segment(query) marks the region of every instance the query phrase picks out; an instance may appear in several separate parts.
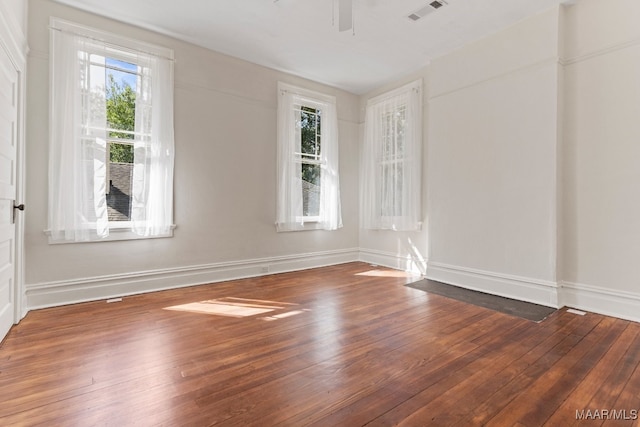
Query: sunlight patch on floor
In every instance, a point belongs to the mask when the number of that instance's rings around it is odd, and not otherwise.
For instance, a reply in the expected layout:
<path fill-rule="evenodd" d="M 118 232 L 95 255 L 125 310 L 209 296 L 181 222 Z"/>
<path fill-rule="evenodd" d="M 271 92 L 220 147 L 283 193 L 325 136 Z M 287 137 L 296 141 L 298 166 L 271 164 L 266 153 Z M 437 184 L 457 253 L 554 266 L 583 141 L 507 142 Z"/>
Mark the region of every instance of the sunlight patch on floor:
<path fill-rule="evenodd" d="M 166 310 L 187 312 L 216 315 L 239 318 L 253 316 L 267 313 L 297 305 L 295 304 L 260 300 L 240 298 L 228 297 L 190 303 L 167 307 L 165 307 Z"/>
<path fill-rule="evenodd" d="M 383 270 L 376 269 L 364 272 L 355 274 L 360 276 L 383 277 L 397 277 L 402 278 L 419 277 L 415 273 L 407 272 L 396 270 Z"/>
<path fill-rule="evenodd" d="M 269 316 L 263 317 L 260 319 L 267 321 L 271 321 L 289 317 L 304 313 L 310 311 L 309 309 L 304 309 L 302 310 L 295 310 Z"/>

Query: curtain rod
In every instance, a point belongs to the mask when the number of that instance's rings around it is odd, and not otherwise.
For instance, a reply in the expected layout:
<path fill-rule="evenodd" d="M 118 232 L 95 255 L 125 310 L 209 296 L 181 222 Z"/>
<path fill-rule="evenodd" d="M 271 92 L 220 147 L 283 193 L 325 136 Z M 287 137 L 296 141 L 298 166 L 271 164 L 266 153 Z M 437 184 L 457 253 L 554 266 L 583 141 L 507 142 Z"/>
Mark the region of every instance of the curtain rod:
<path fill-rule="evenodd" d="M 297 96 L 303 100 L 311 103 L 320 104 L 331 104 L 335 103 L 335 96 L 321 93 L 312 93 L 308 94 L 295 90 L 289 90 L 285 88 L 280 88 L 279 91 L 281 95 L 287 94 L 291 94 Z"/>
<path fill-rule="evenodd" d="M 422 81 L 415 81 L 400 87 L 381 94 L 368 99 L 366 104 L 374 104 L 387 101 L 401 95 L 405 94 L 410 91 L 417 94 L 420 94 L 422 90 Z"/>
<path fill-rule="evenodd" d="M 168 60 L 174 62 L 176 62 L 174 58 L 169 57 L 155 53 L 139 49 L 133 48 L 116 43 L 111 42 L 95 37 L 84 34 L 77 32 L 63 29 L 51 26 L 48 26 L 49 29 L 63 33 L 74 34 L 72 35 L 80 36 L 87 39 L 103 43 L 106 45 L 118 48 L 126 49 L 126 50 L 135 52 L 142 53 L 155 57 Z"/>

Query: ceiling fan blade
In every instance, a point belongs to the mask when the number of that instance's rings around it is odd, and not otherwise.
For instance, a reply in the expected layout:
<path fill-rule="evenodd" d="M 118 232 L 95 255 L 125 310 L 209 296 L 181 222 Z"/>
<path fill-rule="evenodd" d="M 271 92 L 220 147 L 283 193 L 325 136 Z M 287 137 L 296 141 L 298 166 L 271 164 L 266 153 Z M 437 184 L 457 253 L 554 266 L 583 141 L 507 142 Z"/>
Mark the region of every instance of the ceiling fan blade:
<path fill-rule="evenodd" d="M 338 27 L 340 32 L 345 31 L 352 29 L 353 23 L 353 9 L 352 0 L 338 0 L 339 5 L 338 6 Z"/>

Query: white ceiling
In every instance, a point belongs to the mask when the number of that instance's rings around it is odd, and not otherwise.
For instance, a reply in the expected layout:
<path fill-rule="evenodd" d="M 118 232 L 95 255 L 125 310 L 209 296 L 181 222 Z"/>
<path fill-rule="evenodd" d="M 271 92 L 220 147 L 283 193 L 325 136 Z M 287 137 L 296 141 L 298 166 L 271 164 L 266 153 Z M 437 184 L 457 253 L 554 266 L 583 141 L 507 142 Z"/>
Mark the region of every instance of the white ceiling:
<path fill-rule="evenodd" d="M 55 1 L 172 36 L 201 46 L 255 63 L 344 89 L 357 94 L 362 94 L 413 72 L 427 65 L 430 60 L 545 10 L 567 0 L 447 0 L 449 4 L 415 22 L 407 18 L 409 14 L 428 4 L 432 0 L 354 0 L 355 32 L 339 32 L 337 18 L 334 22 L 334 0 L 80 0 L 55 0 Z"/>

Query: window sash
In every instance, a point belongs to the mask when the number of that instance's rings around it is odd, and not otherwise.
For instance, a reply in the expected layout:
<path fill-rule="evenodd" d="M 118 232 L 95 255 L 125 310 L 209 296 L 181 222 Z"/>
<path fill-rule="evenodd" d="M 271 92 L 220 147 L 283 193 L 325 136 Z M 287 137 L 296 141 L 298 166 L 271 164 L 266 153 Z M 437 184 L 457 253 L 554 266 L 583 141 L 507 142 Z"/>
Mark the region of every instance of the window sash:
<path fill-rule="evenodd" d="M 315 183 L 307 181 L 301 176 L 303 184 L 300 189 L 303 205 L 303 215 L 297 217 L 299 221 L 306 222 L 320 222 L 319 210 L 320 210 L 319 202 L 322 190 L 322 172 L 323 166 L 327 162 L 322 159 L 321 152 L 321 142 L 323 121 L 321 120 L 322 114 L 322 107 L 318 105 L 309 105 L 303 103 L 294 106 L 294 112 L 297 118 L 303 114 L 314 116 L 312 129 L 313 133 L 313 153 L 307 153 L 302 151 L 302 146 L 304 143 L 303 129 L 304 129 L 302 116 L 296 126 L 300 136 L 300 145 L 301 151 L 293 153 L 295 162 L 300 165 L 302 175 L 305 165 L 320 167 L 319 175 Z M 316 195 L 315 202 L 318 206 L 309 206 L 313 202 L 310 198 L 311 194 L 305 187 L 304 182 L 318 187 L 313 193 Z M 319 212 L 316 214 L 310 214 L 310 209 Z"/>
<path fill-rule="evenodd" d="M 301 149 L 299 153 L 302 158 L 306 157 L 312 159 L 320 159 L 321 153 L 322 125 L 322 108 L 309 106 L 303 104 L 294 106 L 294 112 L 296 116 L 304 114 L 314 117 L 313 122 L 313 129 L 314 133 L 313 137 L 314 141 L 312 143 L 313 149 L 313 153 L 307 153 L 302 151 L 302 146 L 304 142 L 304 137 L 302 132 L 304 128 L 303 125 L 303 121 L 302 116 L 296 125 L 300 133 L 300 145 Z"/>
<path fill-rule="evenodd" d="M 107 126 L 103 127 L 95 126 L 82 126 L 82 129 L 88 131 L 96 131 L 109 133 L 112 132 L 122 133 L 132 135 L 139 138 L 135 139 L 123 139 L 115 137 L 111 137 L 107 136 L 108 139 L 120 140 L 124 142 L 124 141 L 141 142 L 147 141 L 151 138 L 152 134 L 138 131 L 129 131 L 113 128 Z M 84 133 L 88 135 L 90 133 L 86 132 Z"/>

